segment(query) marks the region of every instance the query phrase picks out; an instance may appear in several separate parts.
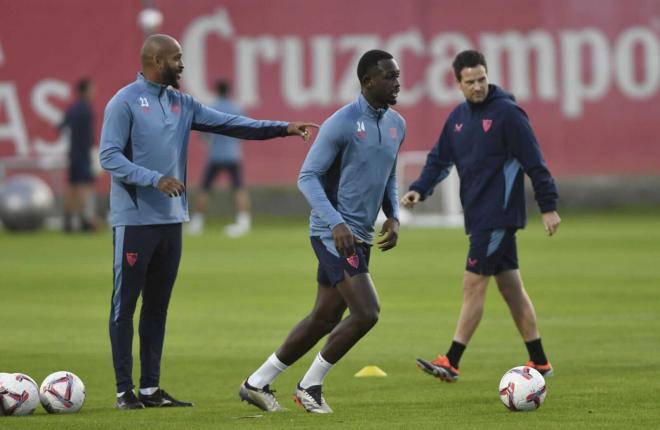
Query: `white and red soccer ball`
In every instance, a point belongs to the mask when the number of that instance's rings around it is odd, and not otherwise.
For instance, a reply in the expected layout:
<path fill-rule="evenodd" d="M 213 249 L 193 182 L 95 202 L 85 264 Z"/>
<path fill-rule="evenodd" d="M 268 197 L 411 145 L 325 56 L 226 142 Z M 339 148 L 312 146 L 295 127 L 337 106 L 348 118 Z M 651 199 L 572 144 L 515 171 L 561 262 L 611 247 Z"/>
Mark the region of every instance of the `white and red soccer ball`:
<path fill-rule="evenodd" d="M 38 387 L 35 381 L 27 375 L 20 373 L 0 373 L 0 415 L 7 415 L 20 416 L 32 414 L 39 404 L 39 392 Z"/>
<path fill-rule="evenodd" d="M 499 393 L 502 403 L 509 409 L 513 411 L 531 411 L 539 408 L 543 403 L 547 393 L 545 380 L 541 374 L 535 369 L 527 366 L 519 366 L 511 369 L 505 373 L 500 382 L 499 387 Z"/>
<path fill-rule="evenodd" d="M 58 371 L 47 376 L 42 383 L 39 391 L 39 395 L 42 406 L 50 413 L 75 413 L 81 409 L 85 400 L 85 386 L 78 376 L 70 372 L 64 371 Z"/>

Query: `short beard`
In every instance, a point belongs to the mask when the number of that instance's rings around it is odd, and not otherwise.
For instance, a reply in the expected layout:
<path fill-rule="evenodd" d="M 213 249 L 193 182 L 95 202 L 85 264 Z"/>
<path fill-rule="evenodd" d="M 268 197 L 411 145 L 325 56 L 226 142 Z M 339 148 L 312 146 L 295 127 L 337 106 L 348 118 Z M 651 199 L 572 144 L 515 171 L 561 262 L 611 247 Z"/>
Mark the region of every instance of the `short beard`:
<path fill-rule="evenodd" d="M 179 84 L 176 78 L 176 73 L 173 69 L 167 68 L 163 70 L 163 80 L 166 85 L 169 85 L 176 89 L 179 89 Z"/>

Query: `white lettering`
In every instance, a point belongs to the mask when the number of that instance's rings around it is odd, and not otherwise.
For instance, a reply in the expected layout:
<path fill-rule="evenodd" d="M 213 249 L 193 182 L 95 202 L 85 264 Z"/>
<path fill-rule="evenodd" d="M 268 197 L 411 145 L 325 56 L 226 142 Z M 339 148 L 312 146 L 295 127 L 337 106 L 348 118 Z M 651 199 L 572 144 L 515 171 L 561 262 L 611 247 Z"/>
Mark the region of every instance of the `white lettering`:
<path fill-rule="evenodd" d="M 464 99 L 457 89 L 452 64 L 455 55 L 461 50 L 475 48 L 483 51 L 489 63 L 489 77 L 492 82 L 511 90 L 520 101 L 558 102 L 565 117 L 574 118 L 582 115 L 586 105 L 601 100 L 617 85 L 624 96 L 633 99 L 643 99 L 657 96 L 660 85 L 660 41 L 653 29 L 639 26 L 627 28 L 610 42 L 602 30 L 595 28 L 578 28 L 551 33 L 541 29 L 531 29 L 527 34 L 516 31 L 479 33 L 473 41 L 465 33 L 442 31 L 425 40 L 423 31 L 415 27 L 383 37 L 376 34 L 349 34 L 336 38 L 323 34 L 304 36 L 293 34 L 278 36 L 267 34 L 241 35 L 234 29 L 227 9 L 221 8 L 212 14 L 196 18 L 184 32 L 183 43 L 187 71 L 183 75 L 186 89 L 202 102 L 210 103 L 215 95 L 207 88 L 206 55 L 206 39 L 211 35 L 219 35 L 234 53 L 234 77 L 237 101 L 249 108 L 261 104 L 261 84 L 278 85 L 284 105 L 298 110 L 311 106 L 328 107 L 350 102 L 360 92 L 356 71 L 359 59 L 366 50 L 382 47 L 394 55 L 402 69 L 399 105 L 410 106 L 428 100 L 438 106 L 450 106 Z M 407 74 L 408 65 L 415 74 Z"/>
<path fill-rule="evenodd" d="M 360 83 L 357 74 L 357 68 L 360 58 L 366 51 L 377 48 L 380 44 L 380 38 L 375 35 L 350 35 L 342 37 L 339 41 L 338 52 L 341 53 L 353 51 L 353 55 L 347 65 L 340 81 L 338 88 L 338 98 L 335 102 L 342 103 L 347 103 L 355 99 L 360 90 Z"/>
<path fill-rule="evenodd" d="M 234 29 L 226 9 L 220 8 L 212 15 L 208 15 L 202 16 L 194 20 L 192 24 L 187 28 L 182 37 L 182 50 L 184 54 L 184 60 L 185 70 L 182 76 L 182 80 L 187 90 L 202 103 L 207 104 L 212 103 L 215 97 L 214 92 L 209 90 L 207 86 L 206 71 L 206 40 L 209 34 L 215 34 L 224 39 L 231 39 L 234 34 Z"/>
<path fill-rule="evenodd" d="M 529 66 L 532 62 L 531 51 L 535 51 L 537 60 L 536 71 L 537 90 L 540 99 L 547 100 L 552 100 L 557 98 L 555 52 L 553 40 L 547 32 L 539 31 L 532 31 L 526 37 L 517 32 L 510 31 L 502 34 L 486 33 L 481 36 L 480 43 L 484 54 L 488 61 L 488 73 L 490 81 L 499 85 L 503 85 L 510 89 L 519 100 L 527 100 L 533 97 L 529 80 L 531 75 Z M 502 53 L 506 50 L 508 54 L 509 63 L 509 73 L 508 78 L 505 82 L 502 75 Z"/>
<path fill-rule="evenodd" d="M 256 106 L 260 103 L 259 94 L 259 60 L 262 59 L 268 62 L 273 62 L 279 57 L 279 45 L 276 37 L 264 36 L 254 38 L 242 37 L 237 39 L 235 48 L 236 56 L 236 78 L 238 83 L 237 88 L 237 101 L 246 107 L 251 107 Z"/>
<path fill-rule="evenodd" d="M 579 31 L 566 31 L 561 34 L 560 38 L 563 55 L 562 73 L 563 89 L 563 100 L 562 107 L 565 114 L 569 117 L 576 117 L 582 114 L 584 101 L 594 101 L 604 96 L 609 86 L 611 75 L 608 42 L 602 32 L 593 28 L 587 28 Z M 591 72 L 591 84 L 583 81 L 585 62 Z M 591 55 L 584 55 L 586 49 Z"/>
<path fill-rule="evenodd" d="M 282 46 L 283 50 L 282 69 L 282 75 L 288 77 L 282 81 L 285 98 L 290 105 L 297 108 L 302 108 L 315 103 L 325 106 L 332 104 L 334 61 L 332 38 L 328 36 L 317 36 L 310 39 L 312 58 L 312 65 L 309 79 L 310 83 L 306 88 L 304 71 L 305 69 L 303 41 L 300 37 L 283 37 Z"/>
<path fill-rule="evenodd" d="M 55 128 L 62 120 L 63 116 L 63 112 L 49 102 L 49 97 L 54 97 L 64 100 L 68 100 L 70 96 L 70 88 L 67 83 L 53 79 L 45 79 L 37 84 L 33 89 L 31 96 L 31 103 L 35 112 Z M 47 141 L 39 137 L 35 137 L 33 141 L 33 147 L 36 154 L 41 155 L 49 155 L 64 154 L 68 147 L 69 142 L 66 134 L 62 134 L 58 139 L 52 142 Z"/>
<path fill-rule="evenodd" d="M 29 153 L 28 138 L 23 118 L 20 107 L 19 101 L 14 84 L 8 82 L 6 83 L 0 83 L 0 111 L 5 111 L 7 120 L 4 124 L 0 122 L 0 142 L 4 140 L 9 140 L 13 142 L 16 155 L 21 156 L 27 156 Z"/>
<path fill-rule="evenodd" d="M 633 27 L 623 32 L 615 48 L 615 60 L 617 81 L 619 87 L 624 94 L 634 99 L 645 99 L 653 96 L 656 91 L 660 82 L 660 45 L 654 34 L 650 31 L 642 27 Z M 644 76 L 641 82 L 636 82 L 635 77 L 635 66 L 634 49 L 637 44 L 642 46 L 644 54 L 643 56 Z"/>
<path fill-rule="evenodd" d="M 449 32 L 451 33 L 442 33 L 434 37 L 431 43 L 430 51 L 433 58 L 433 63 L 428 67 L 426 77 L 427 85 L 431 99 L 441 105 L 447 105 L 462 100 L 463 97 L 456 87 L 456 78 L 453 70 L 452 63 L 455 55 L 464 50 L 473 48 L 468 38 L 459 33 Z"/>
<path fill-rule="evenodd" d="M 425 89 L 423 81 L 409 87 L 404 84 L 406 67 L 404 61 L 404 51 L 410 51 L 419 57 L 423 56 L 425 49 L 424 41 L 419 30 L 414 29 L 403 33 L 393 35 L 386 44 L 385 50 L 391 54 L 398 62 L 399 66 L 402 71 L 402 75 L 399 79 L 401 89 L 398 98 L 398 104 L 405 106 L 414 104 L 420 101 L 424 94 Z"/>

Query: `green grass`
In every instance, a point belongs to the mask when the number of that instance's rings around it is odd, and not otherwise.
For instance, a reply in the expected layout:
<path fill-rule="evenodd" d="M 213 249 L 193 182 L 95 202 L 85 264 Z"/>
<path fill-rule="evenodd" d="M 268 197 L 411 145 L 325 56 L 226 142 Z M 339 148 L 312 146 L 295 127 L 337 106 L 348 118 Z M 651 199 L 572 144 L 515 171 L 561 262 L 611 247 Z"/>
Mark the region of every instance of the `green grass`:
<path fill-rule="evenodd" d="M 111 290 L 111 235 L 106 232 L 93 236 L 65 236 L 54 232 L 23 235 L 0 234 L 0 371 L 27 373 L 39 381 L 55 370 L 72 370 L 87 384 L 87 401 L 81 413 L 71 416 L 50 416 L 40 409 L 31 417 L 0 417 L 0 428 L 98 429 L 337 428 L 381 429 L 466 428 L 511 429 L 651 428 L 660 422 L 660 218 L 654 213 L 565 215 L 559 235 L 548 240 L 534 214 L 531 226 L 519 233 L 519 255 L 525 283 L 537 309 L 543 342 L 557 372 L 548 382 L 548 396 L 542 408 L 534 413 L 509 413 L 500 403 L 497 393 L 498 380 L 506 370 L 527 360 L 526 352 L 501 299 L 491 284 L 484 318 L 461 363 L 461 382 L 451 385 L 440 383 L 414 369 L 414 358 L 444 353 L 453 333 L 461 298 L 460 284 L 468 242 L 461 230 L 402 230 L 398 248 L 390 253 L 373 255 L 371 271 L 382 301 L 381 322 L 331 371 L 325 385 L 326 398 L 337 413 L 329 416 L 312 416 L 295 407 L 289 396 L 308 366 L 318 347 L 283 374 L 274 384 L 282 403 L 292 409 L 287 413 L 267 415 L 237 400 L 238 384 L 278 346 L 288 331 L 311 307 L 315 292 L 315 263 L 304 222 L 258 222 L 255 232 L 246 239 L 232 240 L 223 237 L 217 224 L 202 237 L 186 237 L 179 277 L 171 303 L 163 364 L 162 386 L 181 398 L 195 400 L 195 408 L 173 410 L 115 411 L 114 386 L 107 328 Z M 388 373 L 388 378 L 358 379 L 352 375 L 365 365 L 377 365 Z"/>

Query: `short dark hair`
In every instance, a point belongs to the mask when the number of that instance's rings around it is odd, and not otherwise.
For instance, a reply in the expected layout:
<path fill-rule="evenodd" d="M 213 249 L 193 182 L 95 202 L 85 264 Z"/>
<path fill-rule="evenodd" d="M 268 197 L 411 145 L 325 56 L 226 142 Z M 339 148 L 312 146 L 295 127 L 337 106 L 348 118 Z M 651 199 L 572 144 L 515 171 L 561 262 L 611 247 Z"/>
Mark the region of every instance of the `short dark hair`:
<path fill-rule="evenodd" d="M 90 88 L 91 84 L 91 80 L 87 78 L 82 78 L 77 82 L 76 86 L 77 90 L 80 95 L 84 95 L 87 94 Z"/>
<path fill-rule="evenodd" d="M 362 82 L 362 78 L 367 74 L 371 68 L 377 66 L 379 61 L 389 59 L 393 59 L 393 56 L 387 52 L 380 50 L 370 50 L 363 54 L 359 61 L 357 69 L 357 73 L 359 81 Z"/>
<path fill-rule="evenodd" d="M 461 79 L 461 71 L 465 68 L 472 68 L 481 65 L 487 70 L 487 64 L 484 56 L 482 53 L 475 50 L 466 50 L 459 53 L 455 58 L 452 64 L 456 78 L 460 83 Z"/>
<path fill-rule="evenodd" d="M 216 82 L 216 91 L 218 95 L 222 97 L 226 97 L 229 93 L 231 88 L 230 84 L 227 80 L 221 79 Z"/>

